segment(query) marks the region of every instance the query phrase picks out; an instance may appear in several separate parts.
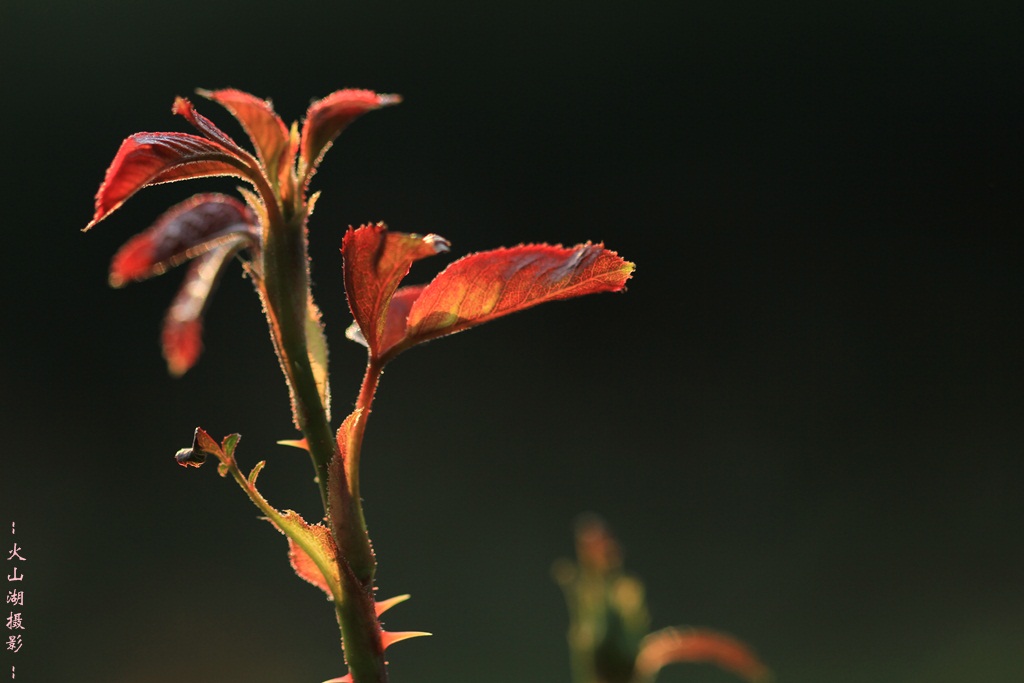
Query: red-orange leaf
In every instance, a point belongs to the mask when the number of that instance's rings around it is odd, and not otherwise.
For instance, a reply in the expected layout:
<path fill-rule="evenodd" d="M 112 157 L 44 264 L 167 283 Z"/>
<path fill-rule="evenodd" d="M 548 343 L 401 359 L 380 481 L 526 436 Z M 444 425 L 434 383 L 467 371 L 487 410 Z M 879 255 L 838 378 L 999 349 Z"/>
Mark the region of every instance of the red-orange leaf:
<path fill-rule="evenodd" d="M 337 601 L 341 599 L 341 589 L 337 571 L 338 561 L 337 547 L 329 529 L 321 523 L 309 524 L 297 513 L 291 510 L 280 512 L 275 511 L 266 519 L 287 536 L 289 549 L 288 553 L 291 566 L 299 577 L 324 591 L 330 599 Z M 250 474 L 250 486 L 252 481 Z"/>
<path fill-rule="evenodd" d="M 324 591 L 328 598 L 333 598 L 333 594 L 328 583 L 312 558 L 289 537 L 288 542 L 289 549 L 288 553 L 289 561 L 293 569 L 299 577 Z M 332 560 L 334 557 L 334 542 L 329 530 L 323 524 L 316 524 L 312 525 L 306 524 L 305 528 L 317 538 L 325 552 L 330 551 Z"/>
<path fill-rule="evenodd" d="M 122 246 L 113 259 L 110 271 L 110 284 L 117 288 L 132 280 L 137 281 L 160 274 L 190 258 L 206 252 L 235 235 L 247 237 L 253 245 L 259 240 L 253 213 L 245 204 L 229 196 L 220 194 L 200 194 L 180 203 L 164 213 L 149 229 L 135 236 Z"/>
<path fill-rule="evenodd" d="M 94 217 L 85 229 L 89 229 L 112 213 L 137 191 L 149 185 L 191 178 L 222 175 L 236 176 L 248 180 L 250 171 L 244 160 L 222 144 L 202 137 L 183 133 L 165 132 L 161 133 L 138 133 L 125 139 L 106 173 L 105 178 L 96 196 Z"/>
<path fill-rule="evenodd" d="M 449 334 L 546 302 L 597 293 L 622 290 L 635 266 L 602 246 L 588 243 L 570 248 L 547 245 L 527 245 L 473 254 L 451 264 L 425 288 L 411 306 L 403 348 L 422 341 Z"/>
<path fill-rule="evenodd" d="M 275 112 L 270 101 L 261 99 L 245 92 L 233 89 L 223 89 L 214 91 L 200 90 L 196 91 L 202 96 L 220 103 L 239 121 L 250 138 L 268 177 L 274 178 L 280 166 L 289 164 L 291 160 L 287 158 L 281 159 L 289 145 L 289 131 L 285 124 Z"/>
<path fill-rule="evenodd" d="M 732 672 L 754 683 L 770 680 L 769 670 L 744 644 L 728 635 L 705 629 L 683 629 L 667 628 L 649 635 L 643 640 L 636 664 L 638 672 L 645 677 L 652 677 L 663 667 L 673 662 L 710 663 Z"/>
<path fill-rule="evenodd" d="M 170 373 L 176 376 L 182 375 L 195 364 L 202 350 L 202 320 L 210 295 L 215 288 L 228 260 L 246 245 L 248 239 L 236 236 L 195 259 L 190 265 L 182 285 L 164 319 L 162 335 L 162 348 Z"/>
<path fill-rule="evenodd" d="M 333 93 L 311 105 L 307 111 L 301 134 L 301 159 L 305 169 L 304 183 L 307 183 L 322 158 L 335 139 L 346 126 L 363 114 L 381 107 L 399 103 L 402 99 L 397 95 L 381 95 L 368 90 L 344 89 Z"/>
<path fill-rule="evenodd" d="M 365 343 L 374 357 L 380 357 L 387 349 L 384 339 L 393 297 L 401 281 L 408 273 L 412 262 L 448 250 L 448 242 L 435 234 L 423 236 L 388 231 L 383 223 L 348 230 L 343 240 L 342 250 L 346 293 L 351 311 Z M 404 329 L 404 316 L 398 321 Z"/>

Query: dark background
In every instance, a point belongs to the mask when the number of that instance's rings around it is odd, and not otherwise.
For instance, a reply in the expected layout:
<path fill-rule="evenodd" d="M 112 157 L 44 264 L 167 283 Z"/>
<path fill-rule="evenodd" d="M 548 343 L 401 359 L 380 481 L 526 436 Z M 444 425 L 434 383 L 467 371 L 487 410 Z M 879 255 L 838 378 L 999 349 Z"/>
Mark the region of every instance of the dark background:
<path fill-rule="evenodd" d="M 300 117 L 311 99 L 345 86 L 402 93 L 405 103 L 355 123 L 331 150 L 313 185 L 324 192 L 311 224 L 315 287 L 331 336 L 336 420 L 354 400 L 364 351 L 347 340 L 338 246 L 345 226 L 384 219 L 395 230 L 442 233 L 458 254 L 519 242 L 601 240 L 639 265 L 627 293 L 550 305 L 409 352 L 386 372 L 367 439 L 363 487 L 384 597 L 410 591 L 414 598 L 388 615 L 387 626 L 436 633 L 390 650 L 396 683 L 567 681 L 564 604 L 548 574 L 552 561 L 571 552 L 571 520 L 585 510 L 599 511 L 624 540 L 628 567 L 645 579 L 656 626 L 694 623 L 732 632 L 753 645 L 785 683 L 1018 682 L 1024 674 L 1024 268 L 1024 34 L 1024 7 L 1018 2 L 353 2 L 5 0 L 0 6 L 3 101 L 3 333 L 0 337 L 0 537 L 25 549 L 25 647 L 0 657 L 0 679 L 15 665 L 17 681 L 315 683 L 342 673 L 333 612 L 316 590 L 290 576 L 283 542 L 235 487 L 209 468 L 185 471 L 172 461 L 198 423 L 215 434 L 242 432 L 242 463 L 269 460 L 260 482 L 271 502 L 316 517 L 318 499 L 304 455 L 273 444 L 292 435 L 283 385 L 252 289 L 233 268 L 212 305 L 201 364 L 180 381 L 167 378 L 157 344 L 159 324 L 181 273 L 117 291 L 105 286 L 108 260 L 121 243 L 191 191 L 231 190 L 237 182 L 219 179 L 149 188 L 86 236 L 93 196 L 121 139 L 138 130 L 189 130 L 169 110 L 173 97 L 200 88 L 236 87 L 270 98 L 287 121 Z M 732 681 L 704 666 L 672 668 L 661 681 Z M 215 103 L 199 108 L 233 134 L 240 130 Z M 423 280 L 444 263 L 436 258 L 413 272 Z"/>

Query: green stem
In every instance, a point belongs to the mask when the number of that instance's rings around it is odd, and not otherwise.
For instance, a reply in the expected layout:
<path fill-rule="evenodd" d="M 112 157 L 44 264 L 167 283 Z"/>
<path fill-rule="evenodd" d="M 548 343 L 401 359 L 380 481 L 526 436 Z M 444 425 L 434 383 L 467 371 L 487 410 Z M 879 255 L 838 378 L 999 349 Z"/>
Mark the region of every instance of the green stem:
<path fill-rule="evenodd" d="M 323 404 L 309 357 L 305 329 L 310 291 L 304 212 L 293 214 L 291 219 L 266 231 L 263 254 L 263 290 L 266 310 L 281 364 L 289 386 L 296 425 L 304 434 L 315 471 L 325 514 L 329 513 L 329 465 L 337 449 L 333 433 Z"/>
<path fill-rule="evenodd" d="M 346 660 L 355 683 L 386 683 L 387 676 L 379 625 L 373 600 L 375 562 L 358 493 L 358 460 L 365 426 L 380 370 L 368 371 L 356 408 L 361 408 L 347 444 L 349 457 L 343 458 L 327 416 L 310 360 L 306 331 L 310 290 L 305 220 L 306 211 L 296 211 L 279 225 L 272 225 L 264 237 L 262 291 L 273 338 L 290 391 L 294 418 L 305 439 L 314 466 L 326 517 L 330 518 L 337 548 L 341 590 L 340 600 L 335 600 Z M 351 462 L 357 463 L 355 469 L 348 468 Z"/>

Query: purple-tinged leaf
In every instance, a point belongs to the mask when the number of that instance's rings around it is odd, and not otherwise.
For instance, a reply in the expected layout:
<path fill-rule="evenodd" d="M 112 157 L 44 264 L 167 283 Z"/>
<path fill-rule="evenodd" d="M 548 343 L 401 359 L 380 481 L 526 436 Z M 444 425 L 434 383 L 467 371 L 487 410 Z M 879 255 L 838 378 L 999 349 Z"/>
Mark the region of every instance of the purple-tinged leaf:
<path fill-rule="evenodd" d="M 223 145 L 205 138 L 183 133 L 164 132 L 160 133 L 137 133 L 124 140 L 107 171 L 95 199 L 95 212 L 92 221 L 85 227 L 86 231 L 108 216 L 139 190 L 149 185 L 199 177 L 229 175 L 251 181 L 251 172 L 245 160 Z"/>
<path fill-rule="evenodd" d="M 248 238 L 248 246 L 258 245 L 259 237 L 254 214 L 245 204 L 229 196 L 220 194 L 199 194 L 166 211 L 150 228 L 130 239 L 114 256 L 110 270 L 110 285 L 120 287 L 130 281 L 138 281 L 160 274 L 190 258 L 200 255 L 236 236 Z"/>
<path fill-rule="evenodd" d="M 210 120 L 196 111 L 190 100 L 179 96 L 175 98 L 172 108 L 172 113 L 183 117 L 206 137 L 223 145 L 247 161 L 252 156 L 239 146 L 237 142 L 218 127 Z"/>

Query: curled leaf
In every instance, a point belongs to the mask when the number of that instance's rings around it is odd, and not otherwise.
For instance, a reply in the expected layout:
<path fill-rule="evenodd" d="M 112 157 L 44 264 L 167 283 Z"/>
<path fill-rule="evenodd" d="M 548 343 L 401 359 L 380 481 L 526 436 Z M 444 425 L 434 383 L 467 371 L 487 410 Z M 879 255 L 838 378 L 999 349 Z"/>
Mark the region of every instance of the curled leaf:
<path fill-rule="evenodd" d="M 207 457 L 205 453 L 195 451 L 193 448 L 185 448 L 179 450 L 175 455 L 175 459 L 178 464 L 187 467 L 201 467 L 205 462 Z"/>
<path fill-rule="evenodd" d="M 187 467 L 199 467 L 204 464 L 208 456 L 212 455 L 223 461 L 225 457 L 223 449 L 201 427 L 195 429 L 192 446 L 188 448 L 181 449 L 176 453 L 175 458 L 179 465 Z"/>
<path fill-rule="evenodd" d="M 254 487 L 256 483 L 258 477 L 260 473 L 266 464 L 266 460 L 260 461 L 253 467 L 248 476 L 247 479 L 249 485 Z"/>
<path fill-rule="evenodd" d="M 187 260 L 210 250 L 234 236 L 248 238 L 248 246 L 255 246 L 259 238 L 253 213 L 245 204 L 229 196 L 221 194 L 198 194 L 167 211 L 148 229 L 129 240 L 114 256 L 110 270 L 110 284 L 115 287 L 123 286 L 126 282 L 142 280 L 157 275 Z"/>
<path fill-rule="evenodd" d="M 229 259 L 247 244 L 248 238 L 235 236 L 212 250 L 198 257 L 191 263 L 184 280 L 164 319 L 161 342 L 170 374 L 180 376 L 194 365 L 202 351 L 202 320 L 210 295 L 215 288 Z"/>

